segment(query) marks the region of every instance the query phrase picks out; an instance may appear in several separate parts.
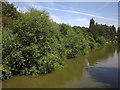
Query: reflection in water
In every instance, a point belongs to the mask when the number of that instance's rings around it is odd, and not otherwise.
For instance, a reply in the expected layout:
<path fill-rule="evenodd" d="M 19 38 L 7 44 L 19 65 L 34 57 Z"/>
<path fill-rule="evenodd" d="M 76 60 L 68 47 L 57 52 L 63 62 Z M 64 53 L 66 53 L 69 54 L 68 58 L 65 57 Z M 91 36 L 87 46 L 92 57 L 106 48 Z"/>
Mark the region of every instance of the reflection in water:
<path fill-rule="evenodd" d="M 113 45 L 108 46 L 102 47 L 96 50 L 94 50 L 89 54 L 88 55 L 77 58 L 70 60 L 66 60 L 65 63 L 65 67 L 62 69 L 61 69 L 49 74 L 37 76 L 14 76 L 9 79 L 10 80 L 3 81 L 3 87 L 6 88 L 26 88 L 24 87 L 29 88 L 64 88 L 64 87 L 68 88 L 72 87 L 76 88 L 99 87 L 117 87 L 117 66 L 115 62 L 118 61 L 118 54 L 117 54 L 119 51 L 117 47 Z M 95 66 L 92 68 L 88 68 L 92 66 Z M 117 53 L 115 52 L 116 50 L 117 48 Z M 109 66 L 110 67 L 105 67 L 105 66 Z M 114 68 L 112 67 L 113 65 L 114 67 Z M 87 69 L 85 68 L 88 67 Z"/>
<path fill-rule="evenodd" d="M 110 46 L 106 47 L 106 49 L 104 48 L 97 53 L 95 52 L 97 51 L 91 52 L 93 53 L 88 56 L 89 59 L 88 59 L 91 63 L 91 65 L 94 65 L 94 68 L 91 69 L 91 68 L 86 69 L 86 72 L 90 75 L 90 79 L 91 78 L 97 82 L 101 82 L 107 85 L 104 86 L 107 87 L 118 87 L 118 61 L 119 51 L 120 49 L 116 48 L 116 46 Z M 92 56 L 93 54 L 93 58 Z"/>
<path fill-rule="evenodd" d="M 88 59 L 85 60 L 87 67 L 91 67 L 90 66 Z"/>
<path fill-rule="evenodd" d="M 109 85 L 108 87 L 112 87 L 113 88 L 118 87 L 118 68 L 114 68 L 102 67 L 96 67 L 92 69 L 89 69 L 88 68 L 87 73 L 88 71 L 91 77 L 92 78 L 96 80 L 97 82 L 101 82 L 105 83 Z"/>
<path fill-rule="evenodd" d="M 93 51 L 92 53 L 88 54 L 87 58 L 88 58 L 90 65 L 91 66 L 93 66 L 97 63 L 102 61 L 106 61 L 106 59 L 107 59 L 111 56 L 112 57 L 113 56 L 115 52 L 115 48 L 117 47 L 114 46 L 108 46 L 99 48 L 98 49 Z"/>

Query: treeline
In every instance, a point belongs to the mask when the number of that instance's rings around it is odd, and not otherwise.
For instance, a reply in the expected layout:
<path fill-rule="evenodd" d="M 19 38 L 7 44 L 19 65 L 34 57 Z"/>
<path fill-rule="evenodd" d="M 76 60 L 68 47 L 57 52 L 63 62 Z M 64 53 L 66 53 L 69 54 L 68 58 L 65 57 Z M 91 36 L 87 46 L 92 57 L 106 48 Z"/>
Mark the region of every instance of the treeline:
<path fill-rule="evenodd" d="M 97 22 L 95 23 L 94 19 L 91 19 L 90 22 L 89 28 L 89 32 L 91 32 L 95 40 L 99 39 L 103 39 L 108 41 L 115 40 L 115 37 L 117 33 L 116 34 L 116 29 L 114 25 L 110 26 L 109 26 L 105 24 L 106 25 L 98 24 Z"/>
<path fill-rule="evenodd" d="M 2 3 L 2 7 L 3 29 L 2 33 L 3 33 L 2 37 L 3 41 L 2 52 L 2 67 L 3 65 L 2 74 L 2 78 L 3 80 L 8 79 L 12 76 L 17 74 L 24 75 L 29 75 L 44 74 L 49 73 L 53 71 L 58 68 L 60 68 L 64 66 L 63 61 L 64 59 L 68 58 L 73 58 L 78 56 L 87 54 L 90 50 L 103 45 L 110 42 L 115 41 L 116 31 L 115 27 L 113 26 L 104 25 L 95 23 L 94 19 L 90 19 L 90 27 L 88 28 L 77 26 L 72 26 L 65 24 L 59 24 L 53 21 L 49 15 L 49 13 L 43 10 L 44 11 L 37 10 L 33 8 L 29 9 L 27 13 L 21 13 L 17 11 L 13 4 L 6 3 Z"/>

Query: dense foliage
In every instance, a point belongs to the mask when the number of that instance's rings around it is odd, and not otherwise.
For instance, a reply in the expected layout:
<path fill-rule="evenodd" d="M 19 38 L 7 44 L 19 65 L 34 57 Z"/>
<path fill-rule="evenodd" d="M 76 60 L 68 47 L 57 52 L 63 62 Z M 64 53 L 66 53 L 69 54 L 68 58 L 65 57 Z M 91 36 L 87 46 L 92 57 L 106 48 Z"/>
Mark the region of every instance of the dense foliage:
<path fill-rule="evenodd" d="M 24 14 L 19 20 L 15 20 L 13 24 L 14 24 L 14 28 L 11 29 L 13 30 L 7 30 L 10 33 L 7 33 L 9 35 L 4 36 L 4 32 L 6 34 L 6 32 L 7 31 L 3 32 L 3 74 L 4 78 L 7 78 L 6 73 L 8 73 L 9 70 L 9 72 L 10 76 L 12 73 L 13 75 L 17 73 L 22 74 L 34 74 L 47 73 L 52 71 L 61 65 L 60 56 L 58 50 L 59 49 L 58 44 L 59 46 L 58 40 L 59 34 L 56 28 L 58 26 L 52 22 L 51 21 L 47 13 L 43 11 L 40 12 L 36 10 L 32 9 L 31 8 L 30 12 Z M 8 71 L 6 71 L 7 69 Z"/>
<path fill-rule="evenodd" d="M 100 37 L 103 36 L 107 41 L 111 41 L 111 39 L 114 39 L 116 35 L 116 29 L 114 25 L 113 26 L 109 26 L 105 24 L 105 25 L 100 24 L 96 23 L 95 23 L 94 19 L 91 19 L 90 22 L 89 32 L 91 32 L 94 38 L 95 39 L 100 36 Z"/>
<path fill-rule="evenodd" d="M 18 16 L 19 16 L 19 18 L 13 19 L 14 16 L 11 14 L 10 18 L 12 19 L 10 25 L 6 27 L 7 26 L 4 26 L 3 35 L 3 44 L 2 53 L 3 55 L 2 60 L 3 70 L 3 75 L 2 79 L 4 80 L 16 74 L 22 74 L 20 75 L 26 74 L 30 75 L 41 74 L 49 73 L 53 71 L 58 68 L 63 66 L 63 60 L 66 58 L 74 58 L 74 57 L 87 54 L 90 50 L 95 48 L 98 46 L 104 45 L 107 41 L 113 40 L 115 36 L 115 30 L 114 26 L 109 26 L 100 24 L 95 24 L 94 18 L 90 20 L 90 27 L 88 28 L 76 26 L 72 26 L 65 24 L 58 24 L 51 19 L 49 15 L 46 11 L 41 11 L 31 8 L 28 12 L 24 13 L 18 13 L 13 7 L 11 11 L 15 11 L 14 14 Z M 3 14 L 4 16 L 6 12 L 4 10 Z M 7 6 L 3 8 L 3 9 L 8 7 Z M 4 23 L 4 18 L 3 21 Z"/>

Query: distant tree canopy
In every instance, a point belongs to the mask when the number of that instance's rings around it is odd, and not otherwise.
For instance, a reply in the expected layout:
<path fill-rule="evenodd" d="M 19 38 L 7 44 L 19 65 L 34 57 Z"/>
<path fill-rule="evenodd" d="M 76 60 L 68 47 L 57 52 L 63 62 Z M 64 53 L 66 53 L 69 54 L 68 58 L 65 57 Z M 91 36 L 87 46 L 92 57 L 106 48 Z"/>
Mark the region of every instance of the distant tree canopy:
<path fill-rule="evenodd" d="M 93 18 L 90 20 L 90 22 L 89 26 L 90 24 L 89 28 L 89 32 L 91 32 L 95 40 L 98 36 L 104 36 L 106 40 L 110 40 L 114 38 L 115 38 L 116 34 L 116 29 L 114 25 L 111 26 L 99 24 L 97 22 L 95 25 L 95 22 Z"/>

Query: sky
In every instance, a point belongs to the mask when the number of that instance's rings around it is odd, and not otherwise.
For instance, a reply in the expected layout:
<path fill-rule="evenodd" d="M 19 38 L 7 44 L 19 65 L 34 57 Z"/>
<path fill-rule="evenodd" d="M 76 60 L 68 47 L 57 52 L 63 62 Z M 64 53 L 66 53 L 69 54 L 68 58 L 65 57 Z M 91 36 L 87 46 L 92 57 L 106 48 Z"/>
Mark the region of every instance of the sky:
<path fill-rule="evenodd" d="M 39 10 L 45 10 L 49 12 L 50 18 L 54 19 L 52 20 L 58 23 L 63 23 L 68 24 L 72 26 L 76 25 L 79 26 L 89 27 L 89 20 L 92 18 L 97 22 L 101 24 L 102 22 L 102 24 L 113 25 L 117 28 L 118 26 L 118 2 L 54 2 L 54 0 L 51 2 L 14 2 L 14 0 L 8 0 L 9 2 L 14 4 L 15 8 L 16 6 L 18 11 L 19 10 L 27 11 L 28 8 L 33 7 Z"/>

